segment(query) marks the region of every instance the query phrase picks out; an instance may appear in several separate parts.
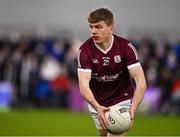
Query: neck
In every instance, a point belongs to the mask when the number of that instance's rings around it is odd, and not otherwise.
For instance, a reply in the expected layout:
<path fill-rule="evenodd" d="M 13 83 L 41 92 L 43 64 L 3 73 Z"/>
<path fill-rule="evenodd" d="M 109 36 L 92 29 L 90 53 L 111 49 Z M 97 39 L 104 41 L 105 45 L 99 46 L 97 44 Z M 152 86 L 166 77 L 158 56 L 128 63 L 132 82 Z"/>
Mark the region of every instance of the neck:
<path fill-rule="evenodd" d="M 98 44 L 103 50 L 107 50 L 110 46 L 112 41 L 112 36 L 110 36 L 107 40 L 100 44 Z"/>

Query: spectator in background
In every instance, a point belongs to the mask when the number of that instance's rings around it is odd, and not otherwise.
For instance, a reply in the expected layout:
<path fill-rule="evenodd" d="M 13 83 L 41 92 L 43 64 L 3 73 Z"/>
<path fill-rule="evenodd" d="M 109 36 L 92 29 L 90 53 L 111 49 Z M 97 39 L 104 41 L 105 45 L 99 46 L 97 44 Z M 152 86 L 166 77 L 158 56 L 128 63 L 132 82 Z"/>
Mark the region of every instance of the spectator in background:
<path fill-rule="evenodd" d="M 180 113 L 180 71 L 178 71 L 178 74 L 175 78 L 172 84 L 171 94 L 172 106 L 172 110 L 171 111 L 173 112 L 170 112 L 176 114 L 174 115 L 179 115 Z"/>
<path fill-rule="evenodd" d="M 50 54 L 46 54 L 43 59 L 40 66 L 39 71 L 39 81 L 37 85 L 37 89 L 35 95 L 37 102 L 40 106 L 46 106 L 50 104 L 50 96 L 52 95 L 51 82 L 57 78 L 60 75 L 61 71 L 61 67 L 59 63 L 56 58 L 55 58 L 51 55 Z"/>
<path fill-rule="evenodd" d="M 173 75 L 171 71 L 166 68 L 162 68 L 160 72 L 160 74 L 158 80 L 158 85 L 160 89 L 161 92 L 160 105 L 159 104 L 160 113 L 164 114 L 168 114 L 170 110 L 171 100 L 171 92 L 172 84 L 173 78 L 172 80 Z"/>
<path fill-rule="evenodd" d="M 174 49 L 178 58 L 178 64 L 180 68 L 180 38 L 179 38 L 176 43 Z"/>
<path fill-rule="evenodd" d="M 61 72 L 58 77 L 51 82 L 52 94 L 52 95 L 57 102 L 56 103 L 59 107 L 63 108 L 67 108 L 65 109 L 69 108 L 69 99 L 70 85 L 70 81 L 67 74 L 67 68 L 65 64 L 61 64 Z"/>
<path fill-rule="evenodd" d="M 20 76 L 21 80 L 21 84 L 20 89 L 22 93 L 23 93 L 26 98 L 26 102 L 30 103 L 30 101 L 33 101 L 35 99 L 34 96 L 36 90 L 36 86 L 38 83 L 38 78 L 39 80 L 38 73 L 38 61 L 37 57 L 34 52 L 30 51 L 28 51 L 24 56 L 22 63 L 22 68 Z"/>

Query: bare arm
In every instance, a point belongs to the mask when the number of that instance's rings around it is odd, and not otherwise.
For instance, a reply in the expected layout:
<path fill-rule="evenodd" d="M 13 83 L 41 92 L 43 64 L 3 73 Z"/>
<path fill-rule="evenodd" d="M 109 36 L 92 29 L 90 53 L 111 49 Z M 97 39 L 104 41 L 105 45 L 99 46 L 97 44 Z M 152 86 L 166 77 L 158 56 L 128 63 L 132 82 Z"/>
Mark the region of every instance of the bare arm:
<path fill-rule="evenodd" d="M 78 70 L 78 76 L 79 82 L 80 92 L 81 94 L 89 104 L 95 108 L 95 109 L 99 107 L 100 106 L 96 100 L 95 99 L 92 93 L 92 92 L 89 87 L 89 82 L 91 78 L 91 73 L 87 72 L 79 72 Z"/>
<path fill-rule="evenodd" d="M 146 89 L 146 82 L 143 70 L 141 66 L 137 66 L 139 67 L 136 67 L 129 69 L 129 72 L 131 76 L 135 80 L 136 86 L 136 87 L 133 99 L 132 100 L 132 104 L 130 109 L 131 119 L 135 118 L 134 117 L 134 115 L 136 111 L 144 96 L 144 93 Z"/>
<path fill-rule="evenodd" d="M 90 88 L 89 87 L 89 82 L 91 78 L 91 73 L 87 72 L 84 72 L 78 71 L 78 76 L 79 82 L 80 92 L 81 94 L 89 104 L 95 108 L 98 114 L 98 115 L 102 128 L 106 129 L 106 125 L 105 114 L 104 115 L 105 111 L 109 110 L 109 109 L 105 107 L 100 105 L 95 99 L 93 94 Z"/>

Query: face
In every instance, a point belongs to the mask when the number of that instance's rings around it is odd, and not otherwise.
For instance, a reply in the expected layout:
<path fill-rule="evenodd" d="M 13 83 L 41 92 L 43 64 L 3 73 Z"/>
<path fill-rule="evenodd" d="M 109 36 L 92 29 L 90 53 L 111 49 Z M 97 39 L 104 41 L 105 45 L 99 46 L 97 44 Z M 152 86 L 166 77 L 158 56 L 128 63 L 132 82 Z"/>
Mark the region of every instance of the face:
<path fill-rule="evenodd" d="M 113 31 L 113 27 L 112 25 L 108 26 L 105 22 L 106 21 L 100 21 L 96 23 L 91 23 L 89 24 L 90 28 L 90 31 L 93 39 L 95 43 L 100 45 L 104 43 L 108 42 L 111 36 Z"/>

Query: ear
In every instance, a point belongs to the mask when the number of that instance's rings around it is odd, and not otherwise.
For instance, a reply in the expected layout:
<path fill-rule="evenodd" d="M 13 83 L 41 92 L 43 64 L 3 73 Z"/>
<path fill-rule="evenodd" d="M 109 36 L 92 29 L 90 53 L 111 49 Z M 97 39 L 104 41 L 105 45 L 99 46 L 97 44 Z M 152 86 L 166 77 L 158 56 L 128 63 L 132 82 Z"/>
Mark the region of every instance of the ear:
<path fill-rule="evenodd" d="M 109 28 L 110 32 L 113 33 L 114 29 L 114 25 L 110 25 Z"/>

